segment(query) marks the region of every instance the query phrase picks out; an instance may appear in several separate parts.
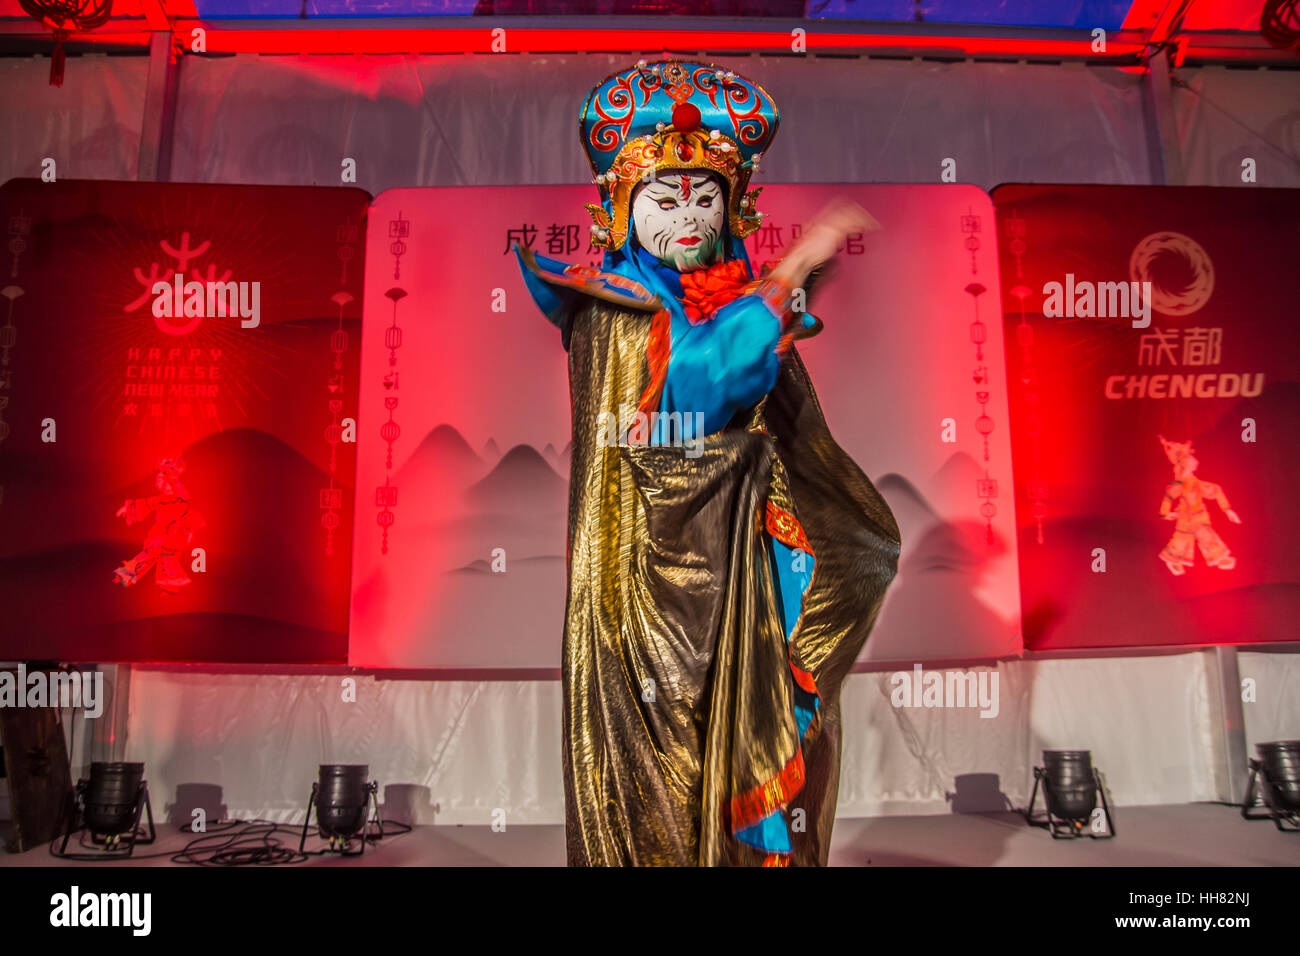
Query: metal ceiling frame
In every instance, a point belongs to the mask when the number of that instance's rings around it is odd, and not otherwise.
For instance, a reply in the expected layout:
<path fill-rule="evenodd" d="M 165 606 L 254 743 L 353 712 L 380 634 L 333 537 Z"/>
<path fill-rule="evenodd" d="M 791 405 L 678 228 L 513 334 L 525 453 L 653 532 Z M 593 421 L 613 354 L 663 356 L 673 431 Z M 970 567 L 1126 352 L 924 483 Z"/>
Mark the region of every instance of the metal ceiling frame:
<path fill-rule="evenodd" d="M 453 17 L 220 20 L 168 16 L 160 0 L 142 0 L 144 17 L 115 19 L 93 33 L 74 36 L 64 44 L 71 51 L 147 52 L 155 32 L 171 32 L 177 49 L 187 52 L 194 29 L 205 31 L 207 56 L 240 52 L 274 54 L 499 54 L 493 48 L 493 29 L 505 29 L 506 53 L 608 52 L 613 53 L 657 52 L 801 55 L 792 51 L 792 38 L 801 30 L 808 55 L 844 55 L 954 59 L 1002 59 L 1044 62 L 1076 61 L 1138 66 L 1152 44 L 1175 46 L 1177 63 L 1300 67 L 1294 54 L 1272 47 L 1260 35 L 1241 32 L 1179 32 L 1188 0 L 1171 0 L 1152 28 L 1108 30 L 1104 53 L 1095 49 L 1092 31 L 1050 28 L 850 21 L 722 18 L 562 17 Z M 48 30 L 29 18 L 0 18 L 0 53 L 43 53 L 53 44 Z"/>

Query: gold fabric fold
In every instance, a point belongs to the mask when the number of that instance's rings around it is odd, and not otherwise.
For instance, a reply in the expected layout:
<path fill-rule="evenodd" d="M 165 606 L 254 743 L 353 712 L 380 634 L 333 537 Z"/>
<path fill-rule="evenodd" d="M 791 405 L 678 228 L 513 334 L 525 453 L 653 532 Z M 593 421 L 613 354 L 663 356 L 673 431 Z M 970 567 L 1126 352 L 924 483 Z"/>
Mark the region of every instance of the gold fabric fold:
<path fill-rule="evenodd" d="M 792 351 L 762 411 L 767 431 L 733 427 L 705 438 L 696 458 L 680 447 L 607 446 L 601 416 L 635 409 L 648 380 L 645 347 L 651 316 L 592 301 L 574 315 L 570 345 L 573 440 L 569 525 L 569 586 L 563 656 L 567 854 L 570 865 L 761 865 L 767 854 L 734 839 L 733 798 L 748 793 L 779 794 L 775 781 L 802 782 L 787 807 L 805 811 L 806 830 L 792 832 L 792 864 L 825 865 L 835 808 L 840 744 L 838 689 L 866 639 L 897 566 L 900 538 L 891 512 L 867 478 L 831 439 L 805 370 Z M 762 518 L 774 489 L 801 521 L 817 558 L 801 618 L 787 644 L 778 612 L 777 587 L 767 555 Z M 796 732 L 792 663 L 813 676 L 820 695 L 820 717 L 801 742 Z"/>

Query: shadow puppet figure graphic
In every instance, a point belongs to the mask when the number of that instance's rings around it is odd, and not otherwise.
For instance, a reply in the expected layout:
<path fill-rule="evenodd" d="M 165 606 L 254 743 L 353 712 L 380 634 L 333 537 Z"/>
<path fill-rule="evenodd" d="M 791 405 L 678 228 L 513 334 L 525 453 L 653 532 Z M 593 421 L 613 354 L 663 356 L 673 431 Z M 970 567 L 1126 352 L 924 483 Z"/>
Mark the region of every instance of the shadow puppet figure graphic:
<path fill-rule="evenodd" d="M 146 498 L 128 499 L 116 513 L 130 525 L 142 521 L 152 513 L 155 519 L 146 536 L 141 551 L 116 569 L 115 581 L 123 587 L 133 586 L 152 568 L 156 567 L 155 582 L 166 593 L 175 593 L 192 582 L 182 563 L 181 556 L 187 549 L 195 532 L 205 526 L 206 522 L 191 503 L 189 493 L 180 480 L 185 464 L 180 458 L 165 458 L 159 461 L 155 484 L 160 493 Z"/>
<path fill-rule="evenodd" d="M 1173 467 L 1175 480 L 1168 485 L 1159 513 L 1164 519 L 1176 521 L 1175 531 L 1159 555 L 1173 575 L 1181 575 L 1194 564 L 1195 549 L 1198 545 L 1203 558 L 1209 567 L 1230 570 L 1236 566 L 1236 559 L 1212 526 L 1207 505 L 1210 500 L 1215 500 L 1231 522 L 1241 524 L 1241 519 L 1231 507 L 1220 485 L 1195 477 L 1199 462 L 1193 453 L 1191 441 L 1181 443 L 1168 441 L 1162 436 L 1158 436 Z"/>

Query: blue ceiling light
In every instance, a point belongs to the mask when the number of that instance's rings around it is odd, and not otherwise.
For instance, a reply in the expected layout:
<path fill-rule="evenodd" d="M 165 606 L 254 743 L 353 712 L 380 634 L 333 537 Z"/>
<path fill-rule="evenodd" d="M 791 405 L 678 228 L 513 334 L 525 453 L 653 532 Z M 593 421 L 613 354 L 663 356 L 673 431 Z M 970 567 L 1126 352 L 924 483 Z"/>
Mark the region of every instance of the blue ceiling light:
<path fill-rule="evenodd" d="M 1073 0 L 1061 3 L 1046 3 L 1038 0 L 815 0 L 804 0 L 803 15 L 809 18 L 912 23 L 1066 28 L 1119 30 L 1132 0 Z M 198 15 L 205 19 L 297 19 L 470 16 L 480 4 L 474 0 L 196 0 Z M 637 15 L 660 15 L 664 13 L 705 16 L 784 17 L 799 16 L 800 0 L 485 0 L 495 14 L 562 15 L 622 14 Z"/>

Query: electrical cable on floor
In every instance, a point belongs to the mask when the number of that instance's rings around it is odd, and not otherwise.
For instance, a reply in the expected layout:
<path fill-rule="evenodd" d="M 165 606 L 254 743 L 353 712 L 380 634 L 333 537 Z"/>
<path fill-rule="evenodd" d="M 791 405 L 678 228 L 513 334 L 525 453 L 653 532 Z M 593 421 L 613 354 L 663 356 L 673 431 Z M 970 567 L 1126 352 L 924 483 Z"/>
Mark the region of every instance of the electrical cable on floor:
<path fill-rule="evenodd" d="M 315 856 L 324 856 L 334 852 L 329 849 L 301 851 L 278 838 L 283 836 L 294 842 L 301 838 L 302 825 L 284 824 L 259 819 L 219 821 L 210 825 L 207 831 L 185 845 L 181 850 L 149 853 L 134 853 L 130 856 L 106 855 L 103 862 L 129 863 L 136 860 L 167 859 L 174 863 L 204 866 L 267 866 L 300 864 Z M 412 832 L 412 825 L 390 820 L 382 820 L 384 838 L 369 830 L 362 839 L 372 846 L 380 844 L 381 839 Z M 88 831 L 83 829 L 79 836 L 80 847 L 87 850 L 102 849 L 92 842 L 87 843 Z M 177 829 L 183 833 L 193 833 L 192 824 L 183 824 Z M 54 846 L 62 837 L 56 837 L 49 845 L 50 854 L 55 856 Z M 137 828 L 136 838 L 145 837 L 145 830 Z"/>

